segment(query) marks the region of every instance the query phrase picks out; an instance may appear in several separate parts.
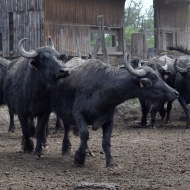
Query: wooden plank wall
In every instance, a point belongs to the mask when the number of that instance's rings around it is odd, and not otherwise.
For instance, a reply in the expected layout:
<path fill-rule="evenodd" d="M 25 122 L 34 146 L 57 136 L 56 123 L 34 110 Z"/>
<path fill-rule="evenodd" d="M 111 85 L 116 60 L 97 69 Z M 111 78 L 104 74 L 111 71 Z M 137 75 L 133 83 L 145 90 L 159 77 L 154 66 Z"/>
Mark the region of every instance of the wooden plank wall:
<path fill-rule="evenodd" d="M 179 45 L 183 44 L 184 46 L 188 47 L 190 43 L 189 42 L 188 35 L 190 34 L 189 31 L 189 10 L 188 5 L 189 4 L 184 1 L 174 1 L 176 2 L 166 4 L 157 0 L 158 1 L 154 1 L 154 8 L 155 12 L 154 16 L 155 36 L 155 47 L 158 49 L 166 50 L 167 42 L 166 44 L 168 34 L 171 33 L 173 36 L 173 45 Z"/>
<path fill-rule="evenodd" d="M 44 26 L 45 36 L 52 35 L 54 38 L 57 50 L 61 52 L 66 49 L 67 55 L 76 56 L 76 43 L 75 38 L 78 38 L 79 40 L 80 49 L 82 54 L 86 55 L 92 51 L 92 47 L 90 45 L 90 38 L 91 26 L 98 26 L 97 17 L 99 15 L 104 15 L 104 22 L 105 26 L 110 27 L 120 27 L 120 30 L 122 30 L 124 25 L 124 8 L 125 0 L 117 0 L 119 1 L 111 0 L 77 0 L 79 1 L 73 0 L 54 0 L 53 4 L 51 0 L 44 0 L 44 11 L 45 9 L 44 16 L 45 24 Z M 119 39 L 123 39 L 123 32 L 120 32 L 120 36 L 121 35 Z M 113 47 L 112 50 L 113 53 Z"/>
<path fill-rule="evenodd" d="M 23 38 L 28 38 L 29 40 L 25 44 L 25 49 L 28 50 L 37 48 L 37 47 L 45 45 L 49 34 L 53 38 L 55 46 L 59 52 L 65 52 L 69 55 L 76 56 L 76 38 L 78 38 L 81 51 L 81 53 L 85 55 L 91 51 L 90 42 L 90 26 L 97 26 L 97 15 L 104 15 L 105 25 L 109 27 L 118 27 L 122 28 L 124 25 L 124 8 L 125 0 L 77 0 L 27 0 L 0 0 L 0 39 L 2 35 L 2 46 L 0 50 L 0 56 L 7 57 L 13 57 L 18 56 L 17 47 L 18 41 Z M 10 12 L 13 17 L 13 28 L 10 32 Z M 10 36 L 13 32 L 13 51 L 10 47 Z"/>
<path fill-rule="evenodd" d="M 124 22 L 124 12 L 125 0 L 54 0 L 52 4 L 52 0 L 44 0 L 45 20 L 46 21 L 51 21 L 59 23 L 67 23 L 93 25 L 97 25 L 97 16 L 100 15 L 104 15 L 104 20 L 105 25 L 110 26 L 123 26 Z"/>
<path fill-rule="evenodd" d="M 43 35 L 43 25 L 44 19 L 43 4 L 43 0 L 0 0 L 0 32 L 2 35 L 2 51 L 0 51 L 0 55 L 4 57 L 8 57 L 13 56 L 13 57 L 18 56 L 17 47 L 17 45 L 20 39 L 25 38 L 30 39 L 26 42 L 25 46 L 26 50 L 34 49 L 42 45 L 43 43 L 43 37 L 40 36 Z M 12 12 L 13 18 L 13 51 L 10 51 L 10 40 L 10 33 L 9 26 L 10 28 L 9 19 L 9 13 Z"/>
<path fill-rule="evenodd" d="M 52 36 L 54 43 L 56 49 L 61 53 L 66 53 L 66 55 L 73 56 L 77 56 L 76 41 L 77 38 L 79 40 L 79 44 L 82 56 L 84 55 L 84 56 L 91 52 L 90 51 L 90 27 L 88 26 L 73 25 L 65 24 L 56 24 L 48 22 L 47 21 L 44 25 L 45 30 L 45 36 Z"/>

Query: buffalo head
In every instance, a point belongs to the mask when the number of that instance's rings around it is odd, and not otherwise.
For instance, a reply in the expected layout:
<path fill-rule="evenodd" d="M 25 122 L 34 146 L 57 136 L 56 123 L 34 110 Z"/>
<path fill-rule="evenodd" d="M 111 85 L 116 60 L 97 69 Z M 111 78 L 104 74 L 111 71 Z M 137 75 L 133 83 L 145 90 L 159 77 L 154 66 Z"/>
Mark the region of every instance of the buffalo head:
<path fill-rule="evenodd" d="M 189 72 L 190 70 L 190 58 L 185 56 L 181 56 L 181 57 L 178 58 L 180 59 L 176 59 L 174 63 L 174 67 L 177 73 L 178 72 L 182 74 L 185 74 Z"/>
<path fill-rule="evenodd" d="M 141 89 L 141 95 L 147 98 L 147 97 L 151 97 L 152 99 L 174 100 L 178 97 L 178 92 L 165 83 L 152 68 L 146 65 L 141 66 L 143 67 L 138 67 L 135 69 L 133 68 L 128 60 L 128 55 L 125 55 L 124 59 L 124 63 L 125 67 L 130 74 L 134 76 L 136 76 L 136 81 L 139 86 Z"/>
<path fill-rule="evenodd" d="M 66 55 L 61 55 L 55 50 L 53 42 L 50 36 L 49 38 L 49 46 L 45 46 L 37 48 L 36 50 L 32 50 L 28 52 L 23 48 L 23 44 L 27 39 L 28 38 L 21 39 L 18 44 L 18 49 L 22 57 L 26 58 L 29 60 L 29 64 L 34 71 L 40 73 L 40 76 L 43 77 L 46 82 L 50 82 L 51 83 L 56 81 L 57 79 L 66 77 L 69 75 L 69 71 L 67 67 L 62 64 L 61 64 L 60 60 L 62 60 L 66 58 Z"/>

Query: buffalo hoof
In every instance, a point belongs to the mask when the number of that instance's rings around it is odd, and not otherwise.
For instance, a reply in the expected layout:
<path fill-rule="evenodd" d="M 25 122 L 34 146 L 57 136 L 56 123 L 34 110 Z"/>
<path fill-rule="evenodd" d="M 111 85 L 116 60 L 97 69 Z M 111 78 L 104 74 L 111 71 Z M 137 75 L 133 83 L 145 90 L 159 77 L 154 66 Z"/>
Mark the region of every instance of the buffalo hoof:
<path fill-rule="evenodd" d="M 117 163 L 113 161 L 113 159 L 110 160 L 110 161 L 106 163 L 106 167 L 110 168 L 114 168 L 118 167 L 118 164 Z"/>
<path fill-rule="evenodd" d="M 45 148 L 47 147 L 47 142 L 46 138 L 44 139 L 43 139 L 42 143 L 42 147 Z"/>
<path fill-rule="evenodd" d="M 15 128 L 9 128 L 8 132 L 10 132 L 14 133 L 15 132 Z"/>
<path fill-rule="evenodd" d="M 44 154 L 40 153 L 35 153 L 34 156 L 35 159 L 38 160 L 42 158 L 44 158 Z"/>
<path fill-rule="evenodd" d="M 147 128 L 147 125 L 142 125 L 138 128 Z"/>
<path fill-rule="evenodd" d="M 64 141 L 62 148 L 62 153 L 63 157 L 65 155 L 70 155 L 71 153 L 71 146 L 72 146 L 70 142 L 71 141 Z"/>
<path fill-rule="evenodd" d="M 71 148 L 70 148 L 66 150 L 62 150 L 62 154 L 63 156 L 70 155 L 71 155 Z"/>
<path fill-rule="evenodd" d="M 22 148 L 24 152 L 27 152 L 32 153 L 34 149 L 34 144 L 32 140 L 30 138 L 28 142 L 24 141 L 22 144 Z"/>
<path fill-rule="evenodd" d="M 86 152 L 85 154 L 82 154 L 77 151 L 75 152 L 74 161 L 74 165 L 80 167 L 84 167 L 85 165 L 84 166 L 86 156 Z"/>
<path fill-rule="evenodd" d="M 154 125 L 150 127 L 153 129 L 157 129 L 157 127 L 158 126 Z"/>
<path fill-rule="evenodd" d="M 86 150 L 87 156 L 91 157 L 95 157 L 94 153 L 92 152 L 88 149 Z"/>
<path fill-rule="evenodd" d="M 188 128 L 190 128 L 190 123 L 187 123 L 186 126 Z"/>
<path fill-rule="evenodd" d="M 42 147 L 45 149 L 48 147 L 46 142 L 44 143 L 42 143 Z"/>
<path fill-rule="evenodd" d="M 170 123 L 165 123 L 164 125 L 165 127 L 169 127 L 170 125 Z"/>

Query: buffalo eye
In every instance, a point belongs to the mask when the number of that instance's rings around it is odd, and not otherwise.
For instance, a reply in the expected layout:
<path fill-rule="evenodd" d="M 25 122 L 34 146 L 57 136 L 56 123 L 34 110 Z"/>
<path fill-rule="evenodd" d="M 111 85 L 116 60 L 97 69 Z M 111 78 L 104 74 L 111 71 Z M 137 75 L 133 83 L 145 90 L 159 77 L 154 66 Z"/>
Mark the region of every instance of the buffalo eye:
<path fill-rule="evenodd" d="M 63 61 L 63 62 L 67 62 L 68 58 L 67 55 L 63 54 L 62 54 L 56 59 Z"/>
<path fill-rule="evenodd" d="M 157 76 L 154 74 L 153 73 L 150 77 L 151 81 L 153 81 L 153 82 L 157 80 Z"/>
<path fill-rule="evenodd" d="M 40 55 L 40 60 L 44 61 L 48 59 L 45 55 Z"/>

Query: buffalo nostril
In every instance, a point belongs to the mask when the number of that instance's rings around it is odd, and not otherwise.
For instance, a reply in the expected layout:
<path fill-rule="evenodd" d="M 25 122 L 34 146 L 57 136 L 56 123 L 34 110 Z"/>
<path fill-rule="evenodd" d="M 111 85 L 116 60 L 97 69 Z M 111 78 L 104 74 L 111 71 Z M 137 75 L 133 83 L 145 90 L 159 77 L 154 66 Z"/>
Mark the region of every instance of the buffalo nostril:
<path fill-rule="evenodd" d="M 178 98 L 179 94 L 176 90 L 175 94 Z"/>
<path fill-rule="evenodd" d="M 68 68 L 63 68 L 59 70 L 61 71 L 59 72 L 64 73 L 69 73 L 69 72 Z"/>

